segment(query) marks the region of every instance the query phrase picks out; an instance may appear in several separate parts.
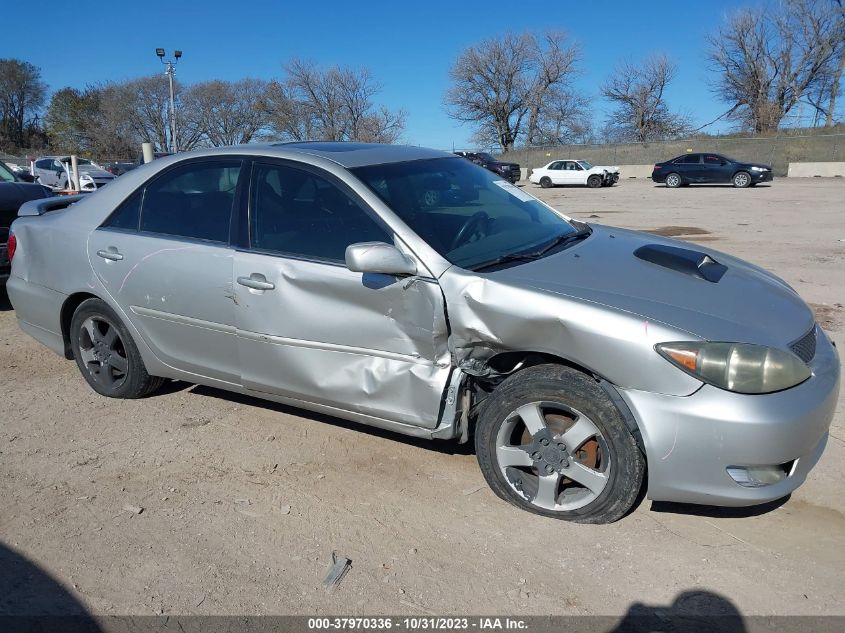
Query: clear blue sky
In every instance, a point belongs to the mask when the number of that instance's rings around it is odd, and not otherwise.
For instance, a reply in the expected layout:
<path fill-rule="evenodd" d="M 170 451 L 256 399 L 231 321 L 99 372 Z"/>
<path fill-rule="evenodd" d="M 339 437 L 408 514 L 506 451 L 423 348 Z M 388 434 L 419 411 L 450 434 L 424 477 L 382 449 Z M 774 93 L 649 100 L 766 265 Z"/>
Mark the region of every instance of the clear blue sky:
<path fill-rule="evenodd" d="M 385 86 L 379 100 L 391 108 L 404 108 L 408 114 L 404 141 L 443 149 L 467 147 L 471 129 L 448 118 L 443 105 L 451 65 L 462 49 L 485 38 L 510 31 L 564 29 L 583 46 L 582 74 L 577 87 L 595 98 L 595 107 L 602 114 L 608 106 L 598 98 L 598 87 L 621 59 L 634 61 L 656 51 L 666 52 L 677 64 L 678 76 L 667 94 L 670 107 L 690 113 L 700 126 L 727 109 L 709 93 L 705 37 L 716 30 L 728 12 L 754 2 L 711 0 L 705 2 L 603 1 L 540 3 L 459 0 L 415 2 L 373 0 L 305 2 L 251 0 L 156 3 L 132 0 L 125 2 L 55 4 L 48 16 L 29 2 L 4 2 L 0 57 L 18 57 L 39 66 L 51 92 L 65 86 L 81 87 L 106 80 L 121 80 L 162 70 L 154 51 L 157 46 L 185 51 L 176 71 L 179 79 L 188 83 L 215 78 L 231 80 L 248 76 L 268 79 L 281 77 L 283 62 L 296 55 L 324 64 L 366 65 Z M 75 12 L 79 17 L 76 22 L 60 18 Z"/>

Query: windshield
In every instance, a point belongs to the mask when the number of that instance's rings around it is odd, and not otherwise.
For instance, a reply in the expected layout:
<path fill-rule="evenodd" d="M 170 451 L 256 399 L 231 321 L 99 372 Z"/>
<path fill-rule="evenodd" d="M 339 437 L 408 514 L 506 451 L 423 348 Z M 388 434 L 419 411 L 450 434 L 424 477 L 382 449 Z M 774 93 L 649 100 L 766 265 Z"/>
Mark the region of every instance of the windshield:
<path fill-rule="evenodd" d="M 591 163 L 587 161 L 581 160 L 582 161 L 578 161 L 582 167 L 586 170 L 592 169 L 594 167 Z"/>
<path fill-rule="evenodd" d="M 412 229 L 449 262 L 467 269 L 480 267 L 504 256 L 525 252 L 532 252 L 562 236 L 575 233 L 574 227 L 543 203 L 498 176 L 467 161 L 456 158 L 439 158 L 368 166 L 350 170 L 377 195 Z"/>

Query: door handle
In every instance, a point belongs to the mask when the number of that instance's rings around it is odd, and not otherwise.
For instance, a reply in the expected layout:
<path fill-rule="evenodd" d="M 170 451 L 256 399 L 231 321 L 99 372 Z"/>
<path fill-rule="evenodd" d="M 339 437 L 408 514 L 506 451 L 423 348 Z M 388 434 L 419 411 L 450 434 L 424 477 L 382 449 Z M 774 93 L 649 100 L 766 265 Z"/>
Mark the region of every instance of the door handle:
<path fill-rule="evenodd" d="M 112 247 L 108 250 L 98 250 L 97 255 L 102 258 L 112 261 L 118 261 L 123 260 L 124 256 Z"/>
<path fill-rule="evenodd" d="M 275 284 L 267 281 L 263 274 L 254 273 L 247 277 L 238 277 L 237 282 L 242 285 L 255 290 L 271 290 L 275 288 Z"/>

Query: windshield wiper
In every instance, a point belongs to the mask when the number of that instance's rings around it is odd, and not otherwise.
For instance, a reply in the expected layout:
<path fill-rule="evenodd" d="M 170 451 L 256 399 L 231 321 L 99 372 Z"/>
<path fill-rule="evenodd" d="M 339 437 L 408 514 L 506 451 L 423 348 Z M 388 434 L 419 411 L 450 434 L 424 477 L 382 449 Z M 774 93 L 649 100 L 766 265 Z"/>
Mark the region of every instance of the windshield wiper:
<path fill-rule="evenodd" d="M 532 261 L 538 258 L 537 257 L 536 253 L 515 253 L 501 256 L 487 262 L 485 262 L 472 268 L 473 271 L 480 271 L 501 264 L 514 261 Z"/>
<path fill-rule="evenodd" d="M 540 250 L 531 254 L 536 257 L 541 257 L 555 247 L 577 241 L 587 237 L 592 233 L 592 229 L 586 226 L 583 228 L 578 230 L 573 233 L 559 235 Z"/>
<path fill-rule="evenodd" d="M 576 232 L 557 236 L 543 248 L 537 251 L 526 253 L 514 253 L 504 255 L 479 265 L 472 268 L 473 271 L 480 271 L 498 265 L 509 262 L 518 261 L 533 261 L 541 258 L 553 248 L 585 238 L 593 232 L 590 228 L 585 226 L 585 228 L 577 230 Z"/>

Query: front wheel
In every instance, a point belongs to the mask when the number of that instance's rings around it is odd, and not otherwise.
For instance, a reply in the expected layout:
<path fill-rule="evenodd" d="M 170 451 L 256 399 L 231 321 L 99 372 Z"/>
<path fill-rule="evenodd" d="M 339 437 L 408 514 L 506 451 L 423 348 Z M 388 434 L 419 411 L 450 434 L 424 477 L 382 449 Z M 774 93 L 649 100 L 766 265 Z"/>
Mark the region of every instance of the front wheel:
<path fill-rule="evenodd" d="M 503 381 L 481 407 L 475 433 L 477 458 L 484 477 L 498 496 L 518 507 L 544 516 L 582 523 L 610 523 L 624 516 L 636 501 L 644 478 L 645 460 L 619 411 L 597 381 L 574 369 L 558 365 L 540 365 L 523 370 Z"/>
<path fill-rule="evenodd" d="M 100 299 L 92 298 L 81 303 L 73 315 L 70 327 L 70 340 L 74 358 L 84 378 L 97 393 L 108 397 L 130 399 L 139 398 L 151 393 L 162 384 L 162 379 L 148 374 L 139 352 L 127 329 L 111 308 Z"/>
<path fill-rule="evenodd" d="M 733 177 L 732 181 L 734 186 L 738 188 L 745 188 L 749 186 L 752 182 L 751 176 L 746 172 L 741 171 L 736 173 Z"/>
<path fill-rule="evenodd" d="M 595 175 L 591 175 L 587 181 L 587 186 L 591 188 L 598 188 L 602 186 L 602 182 L 603 180 L 601 176 Z"/>

